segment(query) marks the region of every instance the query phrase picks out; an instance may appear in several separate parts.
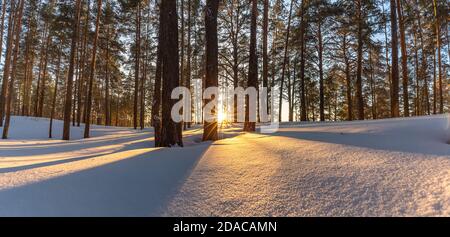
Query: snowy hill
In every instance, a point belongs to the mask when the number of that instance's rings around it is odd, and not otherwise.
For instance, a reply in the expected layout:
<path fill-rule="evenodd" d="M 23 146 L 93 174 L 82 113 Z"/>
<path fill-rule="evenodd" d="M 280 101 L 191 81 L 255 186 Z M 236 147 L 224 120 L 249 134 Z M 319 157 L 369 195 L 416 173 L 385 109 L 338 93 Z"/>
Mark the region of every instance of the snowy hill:
<path fill-rule="evenodd" d="M 283 124 L 279 132 L 272 134 L 244 134 L 234 129 L 222 131 L 225 139 L 212 143 L 200 143 L 201 129 L 194 129 L 185 133 L 186 148 L 157 149 L 153 147 L 152 130 L 136 131 L 126 128 L 93 126 L 91 139 L 81 140 L 83 128 L 72 128 L 73 141 L 60 141 L 62 121 L 55 121 L 54 139 L 48 140 L 48 119 L 13 117 L 9 140 L 0 140 L 0 216 L 237 216 L 446 216 L 450 216 L 450 146 L 446 143 L 449 139 L 448 120 L 445 115 L 404 119 L 316 124 Z"/>

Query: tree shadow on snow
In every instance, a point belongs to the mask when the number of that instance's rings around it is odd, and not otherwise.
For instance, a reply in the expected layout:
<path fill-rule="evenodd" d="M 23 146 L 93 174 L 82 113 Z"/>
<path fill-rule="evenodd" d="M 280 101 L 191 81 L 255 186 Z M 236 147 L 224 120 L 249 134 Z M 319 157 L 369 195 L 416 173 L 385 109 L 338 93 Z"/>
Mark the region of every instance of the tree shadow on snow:
<path fill-rule="evenodd" d="M 0 190 L 0 216 L 158 216 L 163 210 L 166 204 L 183 184 L 211 144 L 206 142 L 198 145 L 182 148 L 175 148 L 154 150 L 115 162 L 38 182 L 3 190 Z M 143 147 L 137 143 L 135 146 L 124 148 L 126 150 Z M 89 159 L 86 157 L 78 159 Z"/>

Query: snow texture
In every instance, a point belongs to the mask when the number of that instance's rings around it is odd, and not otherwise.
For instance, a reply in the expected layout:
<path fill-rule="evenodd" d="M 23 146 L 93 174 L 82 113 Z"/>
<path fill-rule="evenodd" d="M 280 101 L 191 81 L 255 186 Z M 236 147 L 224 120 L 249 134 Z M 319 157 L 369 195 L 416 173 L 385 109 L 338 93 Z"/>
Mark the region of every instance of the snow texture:
<path fill-rule="evenodd" d="M 282 124 L 280 131 L 274 134 L 241 133 L 239 129 L 225 129 L 221 131 L 222 140 L 212 143 L 200 143 L 202 129 L 196 128 L 185 132 L 186 148 L 153 148 L 153 131 L 149 129 L 142 131 L 123 128 L 93 126 L 91 139 L 82 139 L 83 128 L 72 127 L 72 142 L 48 138 L 48 119 L 13 117 L 9 140 L 0 140 L 0 216 L 450 216 L 450 165 L 449 124 L 447 116 L 426 117 L 372 121 L 313 124 L 299 123 Z M 62 121 L 54 121 L 54 137 L 60 137 L 62 130 Z"/>

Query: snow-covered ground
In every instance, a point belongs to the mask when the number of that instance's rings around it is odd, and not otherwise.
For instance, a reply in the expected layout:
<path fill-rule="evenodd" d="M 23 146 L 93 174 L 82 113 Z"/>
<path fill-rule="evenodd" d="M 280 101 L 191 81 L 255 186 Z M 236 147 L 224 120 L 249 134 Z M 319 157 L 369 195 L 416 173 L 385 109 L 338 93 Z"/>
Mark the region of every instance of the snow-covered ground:
<path fill-rule="evenodd" d="M 448 120 L 446 115 L 405 119 L 317 124 L 283 124 L 279 132 L 272 134 L 245 134 L 236 129 L 226 129 L 222 131 L 223 139 L 214 143 L 200 143 L 201 129 L 194 129 L 185 133 L 186 148 L 153 148 L 152 130 L 136 131 L 126 128 L 93 126 L 91 139 L 81 139 L 83 128 L 72 128 L 73 141 L 62 141 L 57 139 L 47 140 L 48 120 L 31 118 L 13 117 L 9 140 L 0 140 L 0 216 L 450 216 L 450 146 L 446 143 L 449 139 Z M 60 138 L 62 122 L 55 121 L 54 137 Z"/>

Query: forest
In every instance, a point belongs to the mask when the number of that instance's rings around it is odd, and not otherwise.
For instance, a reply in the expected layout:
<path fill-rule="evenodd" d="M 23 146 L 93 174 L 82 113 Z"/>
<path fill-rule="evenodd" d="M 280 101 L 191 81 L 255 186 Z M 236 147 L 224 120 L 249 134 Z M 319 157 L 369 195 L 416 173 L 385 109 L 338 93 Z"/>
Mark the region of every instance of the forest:
<path fill-rule="evenodd" d="M 7 140 L 12 116 L 26 116 L 50 118 L 49 137 L 71 138 L 71 127 L 84 127 L 84 137 L 89 139 L 91 125 L 143 128 L 155 127 L 155 146 L 183 145 L 183 131 L 192 127 L 191 122 L 175 123 L 171 118 L 171 108 L 178 101 L 171 98 L 171 91 L 180 85 L 191 90 L 218 86 L 222 94 L 224 88 L 250 87 L 276 89 L 279 93 L 272 99 L 278 113 L 276 121 L 298 121 L 309 122 L 365 120 L 442 114 L 449 111 L 450 97 L 448 91 L 450 64 L 449 1 L 443 0 L 165 0 L 2 0 L 0 30 L 1 66 L 0 125 L 4 127 L 2 137 Z M 212 112 L 220 117 L 213 122 L 202 121 L 202 107 L 209 99 L 191 102 L 194 113 L 193 124 L 204 124 L 203 140 L 217 140 L 218 122 L 236 122 L 237 103 L 222 101 Z M 63 134 L 52 133 L 52 121 L 64 120 Z M 256 131 L 256 124 L 248 120 L 248 100 L 244 131 Z"/>

